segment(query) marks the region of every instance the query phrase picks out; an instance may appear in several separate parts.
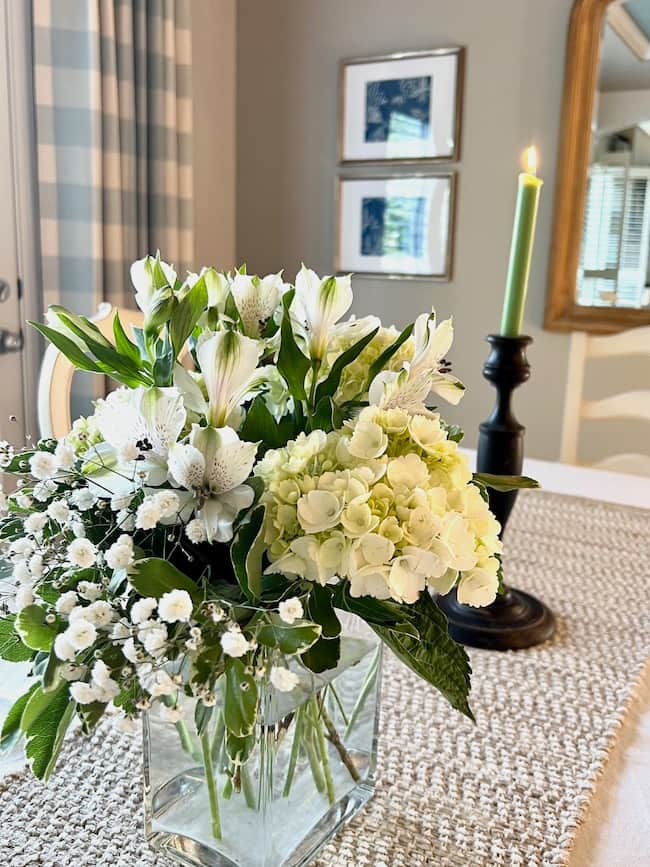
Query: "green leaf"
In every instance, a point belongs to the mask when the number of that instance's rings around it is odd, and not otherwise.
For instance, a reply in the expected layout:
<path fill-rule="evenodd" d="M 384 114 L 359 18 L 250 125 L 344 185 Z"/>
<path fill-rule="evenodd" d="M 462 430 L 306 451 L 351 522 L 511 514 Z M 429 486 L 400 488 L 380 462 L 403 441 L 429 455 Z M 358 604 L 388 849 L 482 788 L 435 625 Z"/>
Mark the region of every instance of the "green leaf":
<path fill-rule="evenodd" d="M 45 622 L 46 613 L 45 609 L 38 605 L 29 605 L 22 609 L 16 617 L 15 628 L 25 645 L 35 650 L 50 651 L 58 631 L 57 623 L 49 624 Z"/>
<path fill-rule="evenodd" d="M 341 642 L 340 637 L 329 639 L 321 638 L 305 652 L 301 656 L 301 660 L 305 666 L 313 672 L 318 673 L 335 668 L 339 662 L 340 656 Z"/>
<path fill-rule="evenodd" d="M 265 506 L 258 506 L 252 512 L 249 520 L 241 524 L 231 545 L 231 560 L 242 591 L 251 602 L 259 598 L 262 590 L 262 558 L 266 547 L 264 543 L 264 522 Z"/>
<path fill-rule="evenodd" d="M 307 601 L 307 614 L 310 620 L 320 625 L 322 629 L 322 639 L 330 639 L 338 637 L 341 632 L 341 625 L 334 609 L 334 598 L 332 593 L 328 588 L 314 583 Z"/>
<path fill-rule="evenodd" d="M 198 700 L 195 707 L 195 724 L 197 733 L 200 737 L 205 732 L 212 716 L 214 708 L 211 706 L 206 706 L 202 701 Z"/>
<path fill-rule="evenodd" d="M 289 624 L 282 620 L 279 615 L 271 612 L 268 616 L 268 621 L 260 629 L 257 636 L 258 642 L 265 646 L 278 649 L 283 653 L 289 655 L 303 652 L 317 641 L 321 635 L 322 630 L 320 625 L 308 621 L 302 620 Z"/>
<path fill-rule="evenodd" d="M 204 277 L 201 276 L 179 302 L 172 316 L 169 327 L 170 335 L 175 357 L 179 355 L 185 343 L 193 331 L 202 313 L 207 306 L 208 300 L 208 293 Z"/>
<path fill-rule="evenodd" d="M 0 620 L 0 658 L 10 662 L 22 662 L 30 660 L 33 655 L 33 651 L 22 642 L 20 637 L 16 632 L 14 627 L 15 618 L 12 614 Z"/>
<path fill-rule="evenodd" d="M 52 649 L 49 654 L 47 663 L 42 676 L 42 688 L 45 693 L 53 691 L 57 689 L 61 682 L 60 669 L 66 664 L 58 658 Z"/>
<path fill-rule="evenodd" d="M 120 319 L 117 309 L 113 319 L 113 331 L 116 348 L 119 353 L 131 359 L 138 366 L 142 364 L 141 355 L 137 345 L 131 342 L 125 332 Z"/>
<path fill-rule="evenodd" d="M 246 737 L 238 737 L 227 731 L 225 740 L 226 750 L 227 754 L 231 761 L 239 765 L 244 764 L 250 756 L 255 746 L 255 736 L 252 734 Z"/>
<path fill-rule="evenodd" d="M 268 408 L 262 395 L 257 395 L 247 411 L 245 420 L 240 431 L 240 438 L 249 442 L 262 442 L 266 448 L 278 448 L 283 445 L 278 424 Z"/>
<path fill-rule="evenodd" d="M 473 716 L 468 703 L 471 669 L 465 650 L 448 635 L 446 618 L 426 591 L 413 606 L 409 606 L 410 620 L 417 630 L 420 637 L 416 638 L 376 624 L 370 624 L 374 630 L 405 665 L 440 691 L 453 707 L 473 720 Z"/>
<path fill-rule="evenodd" d="M 129 572 L 129 581 L 142 596 L 160 598 L 163 594 L 175 589 L 186 590 L 195 602 L 200 598 L 199 588 L 196 583 L 170 563 L 163 559 L 151 557 L 136 562 Z"/>
<path fill-rule="evenodd" d="M 102 369 L 88 356 L 80 349 L 74 341 L 49 326 L 32 321 L 28 322 L 42 334 L 64 354 L 73 364 L 77 368 L 91 372 L 98 373 L 103 373 Z"/>
<path fill-rule="evenodd" d="M 81 719 L 82 726 L 82 730 L 85 735 L 89 735 L 103 717 L 107 704 L 102 702 L 94 702 L 84 705 L 80 705 L 78 709 L 78 714 Z"/>
<path fill-rule="evenodd" d="M 459 425 L 455 424 L 442 424 L 447 433 L 447 438 L 451 441 L 458 443 L 460 443 L 464 437 L 464 433 L 462 429 Z"/>
<path fill-rule="evenodd" d="M 332 399 L 330 396 L 324 396 L 318 402 L 313 415 L 310 420 L 309 429 L 313 431 L 319 429 L 327 433 L 333 430 L 337 427 L 335 415 L 336 413 L 336 408 Z"/>
<path fill-rule="evenodd" d="M 277 368 L 285 380 L 292 396 L 299 400 L 306 400 L 305 381 L 306 375 L 311 366 L 310 359 L 304 355 L 296 343 L 293 331 L 289 309 L 296 290 L 290 290 L 283 296 L 283 314 L 281 326 L 281 338 L 280 349 L 277 362 Z"/>
<path fill-rule="evenodd" d="M 517 475 L 500 475 L 485 473 L 474 473 L 473 479 L 478 481 L 487 487 L 498 491 L 505 492 L 520 489 L 536 489 L 540 487 L 539 482 L 529 477 Z"/>
<path fill-rule="evenodd" d="M 34 683 L 27 692 L 20 696 L 14 703 L 9 710 L 3 724 L 0 734 L 0 753 L 7 752 L 12 748 L 19 738 L 21 733 L 20 725 L 24 710 L 31 696 L 38 687 L 38 683 Z"/>
<path fill-rule="evenodd" d="M 228 658 L 226 662 L 225 679 L 224 717 L 227 730 L 236 737 L 243 738 L 252 734 L 255 725 L 257 708 L 257 688 L 254 677 L 246 672 L 246 665 L 239 658 Z"/>
<path fill-rule="evenodd" d="M 404 622 L 408 617 L 405 607 L 393 602 L 375 599 L 368 596 L 352 597 L 346 584 L 342 583 L 337 589 L 335 605 L 341 608 L 355 614 L 371 625 L 393 625 L 399 622 Z"/>
<path fill-rule="evenodd" d="M 75 703 L 69 699 L 69 685 L 64 682 L 57 691 L 43 696 L 49 700 L 40 706 L 38 714 L 30 717 L 29 725 L 26 729 L 26 738 L 25 753 L 33 773 L 40 779 L 47 781 L 53 772 L 67 729 L 75 712 Z M 21 728 L 25 728 L 25 717 L 40 691 L 36 690 L 28 702 L 21 723 Z"/>
<path fill-rule="evenodd" d="M 374 362 L 370 366 L 368 371 L 367 388 L 368 388 L 377 374 L 385 369 L 388 362 L 403 344 L 411 335 L 415 325 L 411 323 L 404 329 L 396 340 L 382 352 Z"/>
<path fill-rule="evenodd" d="M 64 324 L 84 342 L 88 349 L 98 361 L 101 368 L 112 376 L 128 385 L 148 384 L 148 378 L 141 369 L 139 359 L 137 363 L 133 361 L 127 356 L 120 354 L 97 330 L 85 317 L 74 317 L 69 313 L 56 311 L 59 318 Z M 98 333 L 101 340 L 94 336 L 93 330 Z"/>
<path fill-rule="evenodd" d="M 318 385 L 316 393 L 316 401 L 317 405 L 325 396 L 333 397 L 339 386 L 341 377 L 345 367 L 353 362 L 373 339 L 377 334 L 380 328 L 376 328 L 368 334 L 364 336 L 339 356 L 332 365 L 329 373 L 326 379 Z"/>

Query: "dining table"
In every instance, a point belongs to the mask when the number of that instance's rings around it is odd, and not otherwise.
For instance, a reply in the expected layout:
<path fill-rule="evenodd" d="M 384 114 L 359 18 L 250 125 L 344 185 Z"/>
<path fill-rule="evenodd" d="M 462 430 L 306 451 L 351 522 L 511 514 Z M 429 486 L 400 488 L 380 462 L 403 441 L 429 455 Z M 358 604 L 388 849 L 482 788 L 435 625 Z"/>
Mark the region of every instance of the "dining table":
<path fill-rule="evenodd" d="M 627 711 L 615 744 L 605 763 L 568 856 L 567 867 L 650 867 L 650 663 L 646 665 Z M 650 478 L 604 471 L 587 467 L 566 465 L 558 462 L 530 458 L 525 461 L 523 473 L 538 480 L 543 490 L 557 494 L 616 504 L 634 509 L 650 510 Z M 28 666 L 0 662 L 0 720 L 14 698 L 24 691 Z M 24 762 L 21 753 L 15 750 L 10 756 L 0 757 L 0 775 L 19 771 Z M 465 450 L 471 464 L 475 460 L 475 451 Z M 436 867 L 436 859 L 425 862 Z M 623 586 L 615 592 L 625 595 Z M 484 867 L 493 867 L 488 858 Z"/>

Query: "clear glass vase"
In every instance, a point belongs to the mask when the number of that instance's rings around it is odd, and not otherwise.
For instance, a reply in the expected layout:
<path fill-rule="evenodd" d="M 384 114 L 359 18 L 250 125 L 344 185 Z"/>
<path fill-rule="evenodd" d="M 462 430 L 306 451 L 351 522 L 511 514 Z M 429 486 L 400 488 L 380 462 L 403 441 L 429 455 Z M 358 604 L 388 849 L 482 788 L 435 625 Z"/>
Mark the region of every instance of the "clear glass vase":
<path fill-rule="evenodd" d="M 225 749 L 223 715 L 218 703 L 200 739 L 193 727 L 195 699 L 184 699 L 184 724 L 164 722 L 155 711 L 146 716 L 144 730 L 145 832 L 150 845 L 181 863 L 211 867 L 291 867 L 308 864 L 327 840 L 367 802 L 374 791 L 379 688 L 381 677 L 381 644 L 366 624 L 351 615 L 344 616 L 340 660 L 337 668 L 316 676 L 295 660 L 290 667 L 300 676 L 300 684 L 290 693 L 281 693 L 265 682 L 260 687 L 254 747 L 242 764 L 232 763 Z"/>

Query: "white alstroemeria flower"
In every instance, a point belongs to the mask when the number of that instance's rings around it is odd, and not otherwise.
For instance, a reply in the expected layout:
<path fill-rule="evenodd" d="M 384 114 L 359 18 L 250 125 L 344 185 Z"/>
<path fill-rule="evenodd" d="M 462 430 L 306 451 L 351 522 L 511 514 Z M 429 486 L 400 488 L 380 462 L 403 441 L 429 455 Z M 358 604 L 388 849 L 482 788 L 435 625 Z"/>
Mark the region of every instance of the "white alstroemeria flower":
<path fill-rule="evenodd" d="M 182 396 L 176 387 L 150 388 L 139 387 L 135 389 L 120 388 L 108 395 L 106 399 L 98 402 L 94 419 L 105 442 L 90 450 L 85 456 L 91 471 L 99 472 L 102 477 L 101 482 L 112 493 L 121 492 L 125 488 L 132 488 L 131 480 L 136 469 L 143 483 L 154 486 L 162 485 L 168 478 L 167 457 L 170 447 L 175 444 L 187 418 Z M 119 464 L 119 457 L 131 443 L 136 445 L 142 459 L 123 466 Z M 118 467 L 121 476 L 112 471 L 111 467 Z M 97 488 L 98 495 L 102 495 L 102 488 Z M 102 463 L 109 469 L 104 470 Z"/>
<path fill-rule="evenodd" d="M 233 429 L 227 427 L 217 428 L 193 425 L 189 443 L 176 445 L 169 453 L 169 469 L 176 482 L 182 487 L 193 492 L 197 518 L 203 522 L 207 542 L 225 542 L 231 540 L 233 533 L 233 523 L 239 512 L 251 506 L 254 498 L 253 489 L 244 483 L 251 473 L 257 449 L 256 444 L 242 441 Z"/>
<path fill-rule="evenodd" d="M 223 312 L 227 298 L 230 292 L 230 282 L 229 275 L 217 271 L 212 267 L 203 267 L 200 273 L 188 272 L 185 283 L 189 287 L 193 287 L 200 278 L 203 278 L 208 294 L 208 308 L 217 308 L 220 314 Z"/>
<path fill-rule="evenodd" d="M 383 371 L 376 376 L 370 386 L 369 393 L 369 402 L 384 409 L 401 408 L 413 414 L 428 416 L 432 415 L 425 405 L 425 401 L 430 393 L 434 392 L 452 404 L 457 404 L 463 396 L 464 386 L 457 378 L 448 373 L 441 372 L 441 364 L 453 341 L 453 328 L 451 318 L 437 325 L 435 313 L 423 314 L 416 319 L 414 331 L 415 352 L 412 360 L 403 362 L 403 368 L 399 372 Z"/>
<path fill-rule="evenodd" d="M 295 294 L 291 306 L 291 311 L 304 334 L 307 341 L 311 358 L 321 360 L 325 357 L 328 342 L 331 336 L 331 329 L 350 308 L 353 298 L 350 275 L 339 277 L 327 277 L 321 278 L 314 272 L 303 265 L 295 280 Z"/>
<path fill-rule="evenodd" d="M 226 330 L 212 333 L 207 332 L 208 336 L 198 342 L 197 355 L 208 394 L 208 422 L 216 428 L 226 425 L 230 417 L 266 380 L 266 375 L 262 370 L 256 373 L 261 344 L 234 331 Z"/>
<path fill-rule="evenodd" d="M 230 288 L 243 325 L 245 334 L 256 339 L 260 338 L 263 325 L 271 318 L 278 307 L 284 293 L 288 287 L 282 280 L 281 271 L 280 273 L 268 275 L 263 278 L 239 273 L 235 275 Z"/>
<path fill-rule="evenodd" d="M 135 299 L 138 306 L 146 316 L 148 313 L 157 288 L 154 272 L 157 257 L 148 256 L 134 262 L 131 267 L 130 274 L 133 285 L 136 290 Z M 177 276 L 175 269 L 164 261 L 158 261 L 170 287 L 174 288 Z"/>

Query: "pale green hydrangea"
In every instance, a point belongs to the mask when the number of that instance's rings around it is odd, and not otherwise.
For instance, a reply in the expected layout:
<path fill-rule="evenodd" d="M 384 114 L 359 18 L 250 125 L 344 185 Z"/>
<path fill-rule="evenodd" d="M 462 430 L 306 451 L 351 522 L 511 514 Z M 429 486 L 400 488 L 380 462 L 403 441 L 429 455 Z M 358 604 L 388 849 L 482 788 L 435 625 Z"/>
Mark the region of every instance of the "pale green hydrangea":
<path fill-rule="evenodd" d="M 438 416 L 411 415 L 400 409 L 384 411 L 371 405 L 339 432 L 302 434 L 282 449 L 270 450 L 257 465 L 254 473 L 265 482 L 266 525 L 264 538 L 273 562 L 267 571 L 294 575 L 323 584 L 347 577 L 352 597 L 366 595 L 413 604 L 426 586 L 446 594 L 458 581 L 459 598 L 470 604 L 485 605 L 496 596 L 501 545 L 498 536 L 500 528 L 474 483 L 467 461 L 441 425 Z"/>

